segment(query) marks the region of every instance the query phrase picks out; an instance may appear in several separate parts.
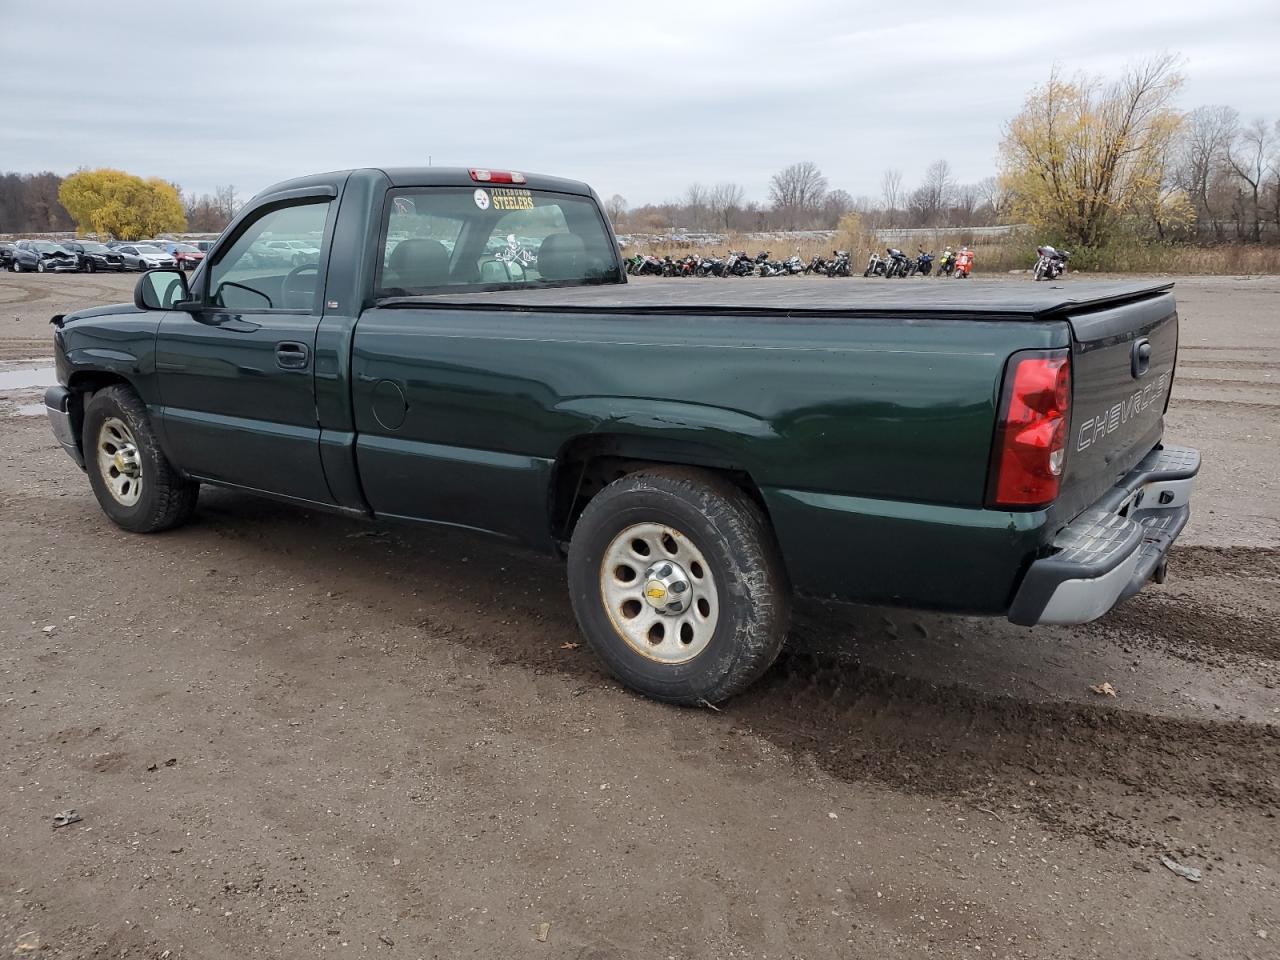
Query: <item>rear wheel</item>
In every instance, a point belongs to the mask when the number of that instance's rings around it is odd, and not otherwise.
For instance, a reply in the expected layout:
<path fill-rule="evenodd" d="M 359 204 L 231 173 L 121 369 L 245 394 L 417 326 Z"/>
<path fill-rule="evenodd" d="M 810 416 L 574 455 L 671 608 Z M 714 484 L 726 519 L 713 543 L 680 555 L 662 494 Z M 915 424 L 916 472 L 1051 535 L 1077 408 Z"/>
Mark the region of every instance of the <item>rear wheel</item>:
<path fill-rule="evenodd" d="M 105 388 L 94 395 L 85 412 L 82 440 L 91 487 L 102 509 L 113 522 L 127 530 L 144 533 L 160 531 L 182 525 L 190 519 L 197 502 L 199 484 L 181 477 L 168 462 L 158 444 L 144 404 L 132 389 L 122 384 Z"/>
<path fill-rule="evenodd" d="M 686 705 L 717 702 L 742 691 L 766 670 L 781 649 L 788 623 L 789 591 L 773 535 L 759 506 L 730 483 L 714 474 L 684 468 L 657 468 L 618 479 L 591 500 L 576 526 L 569 551 L 568 575 L 572 602 L 580 627 L 597 654 L 620 682 L 655 699 Z"/>

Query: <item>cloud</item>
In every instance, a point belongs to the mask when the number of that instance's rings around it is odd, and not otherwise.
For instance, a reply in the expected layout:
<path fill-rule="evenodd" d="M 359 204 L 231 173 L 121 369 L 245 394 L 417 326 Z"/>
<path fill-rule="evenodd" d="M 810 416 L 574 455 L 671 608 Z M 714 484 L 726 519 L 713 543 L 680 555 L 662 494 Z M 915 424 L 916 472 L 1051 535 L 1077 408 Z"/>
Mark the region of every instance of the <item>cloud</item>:
<path fill-rule="evenodd" d="M 626 5 L 591 5 L 567 2 L 460 4 L 220 1 L 192 10 L 188 16 L 124 16 L 118 4 L 77 5 L 69 16 L 29 3 L 7 8 L 0 43 L 0 88 L 14 94 L 0 100 L 0 167 L 25 171 L 110 165 L 173 180 L 198 193 L 232 182 L 242 195 L 301 173 L 363 165 L 482 164 L 584 178 L 604 193 L 620 192 L 636 203 L 676 196 L 692 181 L 735 180 L 762 199 L 771 173 L 796 159 L 816 160 L 832 184 L 856 194 L 875 194 L 881 169 L 897 166 L 911 184 L 935 158 L 947 158 L 961 181 L 991 174 L 1002 125 L 1056 61 L 1068 69 L 1115 73 L 1125 62 L 1170 48 L 1187 57 L 1184 106 L 1227 102 L 1246 116 L 1274 116 L 1280 69 L 1273 47 L 1280 30 L 1280 6 L 1272 0 L 1225 0 L 1212 6 L 1176 0 L 1160 5 L 1076 2 L 1062 16 L 1021 2 L 897 9 L 890 19 L 876 6 L 828 1 L 788 6 L 749 0 L 684 5 L 674 17 Z"/>

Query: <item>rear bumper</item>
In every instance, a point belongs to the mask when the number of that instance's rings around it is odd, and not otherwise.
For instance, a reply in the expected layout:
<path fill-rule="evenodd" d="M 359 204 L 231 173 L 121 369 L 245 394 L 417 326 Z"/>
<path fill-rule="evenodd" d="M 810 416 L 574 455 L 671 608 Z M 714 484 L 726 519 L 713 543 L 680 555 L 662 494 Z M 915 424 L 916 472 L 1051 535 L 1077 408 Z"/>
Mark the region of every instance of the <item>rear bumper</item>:
<path fill-rule="evenodd" d="M 1098 618 L 1120 602 L 1137 593 L 1151 578 L 1163 582 L 1167 552 L 1190 518 L 1190 492 L 1200 465 L 1200 453 L 1188 447 L 1158 446 L 1109 493 L 1060 532 L 1053 540 L 1054 553 L 1033 562 L 1019 587 L 1008 614 L 1009 621 L 1022 625 L 1083 623 Z"/>
<path fill-rule="evenodd" d="M 76 426 L 73 420 L 70 404 L 72 393 L 65 387 L 56 385 L 48 388 L 45 395 L 45 407 L 53 434 L 66 453 L 83 469 L 85 463 L 78 439 Z"/>

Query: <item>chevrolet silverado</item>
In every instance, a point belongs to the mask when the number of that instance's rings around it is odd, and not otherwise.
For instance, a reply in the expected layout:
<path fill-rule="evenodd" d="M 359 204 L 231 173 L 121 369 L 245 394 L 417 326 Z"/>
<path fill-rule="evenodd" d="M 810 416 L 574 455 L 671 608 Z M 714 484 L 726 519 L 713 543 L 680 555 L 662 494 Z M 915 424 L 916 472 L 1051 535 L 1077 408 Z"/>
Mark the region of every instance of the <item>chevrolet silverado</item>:
<path fill-rule="evenodd" d="M 200 484 L 220 485 L 353 516 L 469 527 L 566 557 L 570 599 L 583 633 L 610 670 L 630 687 L 671 703 L 713 703 L 744 689 L 772 663 L 785 639 L 792 593 L 1003 617 L 1022 625 L 1087 622 L 1165 574 L 1167 550 L 1186 522 L 1199 453 L 1162 442 L 1179 334 L 1170 284 L 1117 282 L 920 284 L 683 280 L 627 281 L 615 238 L 593 190 L 579 182 L 507 171 L 427 168 L 355 170 L 296 179 L 267 189 L 248 203 L 188 280 L 179 269 L 152 270 L 139 279 L 133 302 L 54 317 L 58 383 L 45 397 L 54 435 L 87 476 L 102 510 L 123 529 L 145 533 L 174 528 L 192 517 Z M 316 258 L 263 261 L 254 252 L 282 240 L 318 248 Z"/>

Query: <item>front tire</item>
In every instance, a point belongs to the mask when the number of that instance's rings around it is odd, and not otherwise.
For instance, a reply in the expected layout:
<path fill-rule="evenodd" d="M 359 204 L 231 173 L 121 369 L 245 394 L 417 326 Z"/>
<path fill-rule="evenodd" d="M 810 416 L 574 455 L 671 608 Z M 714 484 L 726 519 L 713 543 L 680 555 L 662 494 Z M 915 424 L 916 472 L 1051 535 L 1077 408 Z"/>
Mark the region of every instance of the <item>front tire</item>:
<path fill-rule="evenodd" d="M 117 525 L 132 532 L 147 533 L 170 529 L 186 523 L 193 514 L 197 502 L 199 485 L 180 476 L 173 468 L 159 447 L 144 404 L 130 386 L 112 385 L 95 394 L 85 410 L 82 438 L 86 467 L 94 494 L 104 512 Z"/>
<path fill-rule="evenodd" d="M 568 577 L 572 602 L 582 633 L 613 675 L 626 686 L 657 700 L 684 705 L 715 703 L 743 691 L 771 665 L 784 642 L 789 616 L 789 591 L 779 552 L 764 514 L 749 497 L 720 476 L 694 469 L 657 467 L 616 480 L 591 500 L 576 525 L 569 550 Z"/>

